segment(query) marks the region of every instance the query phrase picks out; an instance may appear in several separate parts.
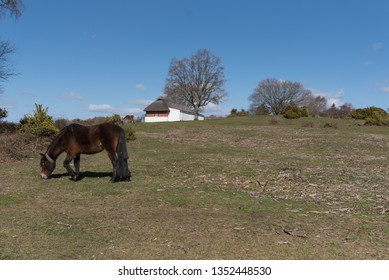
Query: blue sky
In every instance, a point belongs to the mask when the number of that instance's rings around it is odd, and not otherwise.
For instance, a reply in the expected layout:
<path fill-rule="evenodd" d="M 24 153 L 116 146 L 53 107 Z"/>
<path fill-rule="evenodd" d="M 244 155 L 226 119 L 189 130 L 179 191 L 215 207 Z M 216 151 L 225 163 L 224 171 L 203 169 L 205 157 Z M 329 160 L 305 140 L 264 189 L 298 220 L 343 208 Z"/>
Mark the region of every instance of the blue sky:
<path fill-rule="evenodd" d="M 19 19 L 7 17 L 0 20 L 0 38 L 11 42 L 17 50 L 11 57 L 18 75 L 2 84 L 3 92 L 0 96 L 0 107 L 6 108 L 9 113 L 8 121 L 18 121 L 25 114 L 32 113 L 36 102 L 49 107 L 49 113 L 56 118 L 90 118 L 96 116 L 108 116 L 114 113 L 142 115 L 145 106 L 162 94 L 170 63 L 173 58 L 180 59 L 191 55 L 204 48 L 220 58 L 225 70 L 227 98 L 224 103 L 207 107 L 205 114 L 226 115 L 232 108 L 249 109 L 248 99 L 259 82 L 267 78 L 274 78 L 301 82 L 305 87 L 339 105 L 348 102 L 355 107 L 378 106 L 388 110 L 389 102 L 389 1 L 299 0 L 290 1 L 274 0 L 241 1 L 187 0 L 112 0 L 108 1 L 92 0 L 24 0 L 25 9 Z"/>

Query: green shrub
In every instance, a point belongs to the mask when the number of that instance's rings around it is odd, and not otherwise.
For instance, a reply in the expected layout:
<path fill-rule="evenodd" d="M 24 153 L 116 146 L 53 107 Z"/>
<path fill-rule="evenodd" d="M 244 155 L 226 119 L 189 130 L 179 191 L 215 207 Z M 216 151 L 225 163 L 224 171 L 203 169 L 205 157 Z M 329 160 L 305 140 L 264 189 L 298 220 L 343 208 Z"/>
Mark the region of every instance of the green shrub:
<path fill-rule="evenodd" d="M 304 107 L 300 107 L 296 105 L 287 105 L 285 109 L 283 115 L 285 118 L 290 119 L 295 119 L 303 117 L 308 117 L 308 112 L 306 108 Z"/>
<path fill-rule="evenodd" d="M 123 126 L 124 132 L 125 130 L 126 140 L 128 141 L 132 141 L 136 140 L 135 131 L 131 125 L 130 124 L 126 124 Z"/>
<path fill-rule="evenodd" d="M 376 107 L 372 106 L 374 107 L 368 107 L 360 109 L 356 109 L 352 110 L 351 115 L 352 118 L 361 120 L 365 120 L 368 118 L 373 118 L 378 115 L 375 114 L 383 115 L 387 115 L 386 111 L 380 108 Z"/>
<path fill-rule="evenodd" d="M 49 137 L 53 136 L 59 132 L 53 121 L 51 116 L 48 115 L 48 108 L 43 108 L 43 104 L 35 104 L 35 109 L 33 115 L 25 115 L 23 119 L 21 119 L 18 128 L 21 132 L 28 133 L 38 137 Z"/>
<path fill-rule="evenodd" d="M 351 117 L 355 119 L 364 120 L 366 121 L 365 124 L 366 125 L 389 126 L 389 114 L 384 110 L 380 108 L 376 107 L 366 107 L 368 108 L 358 109 L 354 109 L 351 113 Z"/>
<path fill-rule="evenodd" d="M 107 118 L 105 121 L 106 122 L 112 123 L 116 125 L 120 125 L 123 124 L 122 120 L 120 116 L 121 115 L 116 114 L 112 115 L 113 116 Z"/>
<path fill-rule="evenodd" d="M 285 118 L 290 119 L 296 119 L 301 117 L 299 113 L 291 109 L 289 110 L 287 110 L 283 115 Z"/>
<path fill-rule="evenodd" d="M 238 110 L 234 108 L 234 109 L 231 110 L 229 115 L 227 116 L 229 117 L 244 116 L 248 116 L 250 113 L 249 112 L 244 110 L 245 109 L 241 109 L 241 111 L 238 111 Z"/>
<path fill-rule="evenodd" d="M 371 117 L 368 117 L 364 120 L 366 120 L 365 125 L 386 126 L 389 126 L 389 114 L 383 114 L 383 113 L 378 111 L 374 111 Z"/>

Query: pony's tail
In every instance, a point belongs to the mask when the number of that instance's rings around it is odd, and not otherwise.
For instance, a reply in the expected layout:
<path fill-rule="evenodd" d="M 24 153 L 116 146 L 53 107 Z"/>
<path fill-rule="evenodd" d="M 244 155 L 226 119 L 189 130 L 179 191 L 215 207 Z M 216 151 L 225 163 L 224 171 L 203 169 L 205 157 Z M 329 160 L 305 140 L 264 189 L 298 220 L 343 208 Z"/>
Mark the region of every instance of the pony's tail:
<path fill-rule="evenodd" d="M 116 171 L 117 180 L 122 181 L 129 181 L 131 177 L 131 173 L 128 168 L 128 166 L 127 159 L 128 161 L 127 144 L 126 137 L 123 129 L 121 129 L 118 144 L 116 150 L 118 158 L 117 167 L 117 173 Z"/>

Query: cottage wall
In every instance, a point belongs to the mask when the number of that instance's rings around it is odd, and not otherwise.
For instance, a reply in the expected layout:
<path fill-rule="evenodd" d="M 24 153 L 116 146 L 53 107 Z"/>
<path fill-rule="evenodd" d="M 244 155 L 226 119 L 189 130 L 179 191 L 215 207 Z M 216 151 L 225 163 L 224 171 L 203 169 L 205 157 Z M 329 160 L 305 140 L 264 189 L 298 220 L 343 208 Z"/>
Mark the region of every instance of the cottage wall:
<path fill-rule="evenodd" d="M 193 121 L 195 119 L 195 115 L 193 114 L 188 113 L 184 112 L 181 112 L 181 116 L 180 116 L 182 121 Z"/>
<path fill-rule="evenodd" d="M 169 117 L 152 117 L 146 116 L 145 118 L 145 122 L 165 122 L 169 121 L 168 118 Z"/>
<path fill-rule="evenodd" d="M 182 120 L 180 118 L 180 112 L 181 114 L 180 110 L 172 108 L 169 108 L 170 112 L 168 117 L 168 121 L 178 121 Z"/>

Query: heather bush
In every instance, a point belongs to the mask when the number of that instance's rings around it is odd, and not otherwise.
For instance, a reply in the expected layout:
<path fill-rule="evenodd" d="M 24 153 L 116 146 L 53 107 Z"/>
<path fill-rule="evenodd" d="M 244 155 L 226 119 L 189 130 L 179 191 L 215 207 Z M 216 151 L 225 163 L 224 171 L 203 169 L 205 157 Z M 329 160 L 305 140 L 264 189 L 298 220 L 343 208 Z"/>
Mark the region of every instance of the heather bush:
<path fill-rule="evenodd" d="M 0 140 L 0 163 L 3 162 L 16 161 L 36 156 L 38 150 L 43 150 L 47 144 L 47 142 L 40 139 L 31 134 L 23 133 L 5 133 L 1 135 Z"/>
<path fill-rule="evenodd" d="M 16 131 L 16 124 L 8 122 L 4 122 L 0 121 L 0 134 L 12 133 Z"/>

